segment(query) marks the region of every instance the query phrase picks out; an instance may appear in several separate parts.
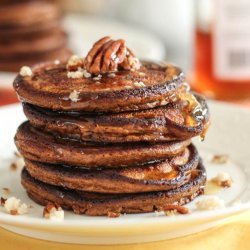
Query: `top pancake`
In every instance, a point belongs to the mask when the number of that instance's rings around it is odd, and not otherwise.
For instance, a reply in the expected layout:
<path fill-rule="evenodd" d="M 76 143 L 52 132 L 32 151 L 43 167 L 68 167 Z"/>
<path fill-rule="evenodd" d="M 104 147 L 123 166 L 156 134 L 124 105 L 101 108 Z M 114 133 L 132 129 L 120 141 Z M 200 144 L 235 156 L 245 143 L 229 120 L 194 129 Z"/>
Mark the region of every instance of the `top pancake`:
<path fill-rule="evenodd" d="M 180 69 L 172 65 L 160 64 L 146 62 L 142 62 L 142 65 L 138 71 L 132 71 L 124 70 L 111 74 L 104 74 L 97 79 L 94 75 L 88 78 L 83 77 L 79 79 L 68 78 L 67 74 L 66 63 L 59 64 L 49 63 L 37 65 L 32 70 L 33 73 L 31 77 L 18 75 L 14 82 L 14 86 L 21 100 L 34 105 L 55 110 L 63 110 L 95 112 L 118 112 L 128 110 L 133 110 L 146 109 L 164 105 L 177 99 L 178 92 L 183 91 L 183 84 L 184 76 Z M 72 93 L 74 97 L 72 100 Z"/>

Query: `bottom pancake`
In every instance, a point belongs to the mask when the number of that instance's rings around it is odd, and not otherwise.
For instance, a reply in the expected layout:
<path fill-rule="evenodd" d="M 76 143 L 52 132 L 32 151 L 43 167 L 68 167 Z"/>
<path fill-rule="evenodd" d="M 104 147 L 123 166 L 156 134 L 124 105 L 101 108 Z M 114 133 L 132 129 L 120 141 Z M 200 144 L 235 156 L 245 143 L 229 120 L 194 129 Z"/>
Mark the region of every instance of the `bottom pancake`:
<path fill-rule="evenodd" d="M 130 194 L 104 194 L 87 192 L 70 190 L 55 186 L 49 185 L 37 180 L 30 176 L 26 169 L 23 169 L 21 179 L 22 179 L 22 183 L 31 199 L 40 204 L 45 205 L 49 202 L 57 203 L 59 205 L 68 210 L 72 210 L 78 214 L 84 214 L 94 216 L 108 215 L 109 212 L 122 213 L 142 213 L 162 210 L 163 207 L 169 204 L 183 205 L 193 200 L 197 196 L 204 193 L 204 187 L 206 179 L 206 173 L 203 164 L 200 162 L 197 168 L 197 171 L 193 171 L 189 182 L 182 186 L 171 190 L 154 192 Z"/>

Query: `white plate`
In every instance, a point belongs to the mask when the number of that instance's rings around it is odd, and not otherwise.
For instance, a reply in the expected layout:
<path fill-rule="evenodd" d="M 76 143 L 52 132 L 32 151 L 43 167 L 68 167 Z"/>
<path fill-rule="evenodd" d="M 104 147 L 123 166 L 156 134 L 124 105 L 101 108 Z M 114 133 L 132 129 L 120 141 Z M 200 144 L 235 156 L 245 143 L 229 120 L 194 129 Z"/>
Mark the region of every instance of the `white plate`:
<path fill-rule="evenodd" d="M 172 217 L 168 217 L 161 213 L 152 213 L 136 215 L 124 215 L 118 218 L 96 217 L 91 217 L 80 215 L 76 215 L 70 212 L 66 212 L 64 222 L 51 221 L 42 218 L 43 207 L 36 204 L 29 199 L 20 184 L 19 171 L 11 171 L 9 166 L 13 159 L 13 153 L 15 149 L 13 138 L 16 128 L 24 118 L 20 105 L 11 106 L 0 109 L 0 115 L 1 119 L 0 128 L 0 196 L 7 196 L 2 189 L 5 187 L 10 188 L 11 194 L 8 196 L 14 196 L 20 199 L 24 202 L 33 206 L 26 215 L 13 216 L 6 213 L 3 208 L 0 208 L 0 222 L 2 227 L 14 232 L 36 238 L 68 243 L 97 244 L 117 244 L 141 242 L 148 242 L 173 238 L 190 234 L 207 229 L 220 223 L 227 218 L 244 211 L 250 208 L 250 164 L 249 149 L 250 135 L 249 131 L 250 127 L 250 111 L 224 104 L 212 102 L 210 105 L 212 116 L 212 125 L 204 143 L 195 142 L 204 158 L 209 178 L 215 175 L 220 171 L 224 171 L 229 173 L 233 177 L 234 183 L 231 188 L 222 190 L 217 194 L 221 199 L 225 200 L 226 208 L 210 211 L 195 211 L 194 201 L 187 206 L 192 210 L 192 215 L 179 215 Z M 226 154 L 230 155 L 231 160 L 228 164 L 222 165 L 211 164 L 210 160 L 213 154 Z M 239 199 L 243 202 L 235 205 Z M 202 196 L 195 200 L 207 198 Z"/>

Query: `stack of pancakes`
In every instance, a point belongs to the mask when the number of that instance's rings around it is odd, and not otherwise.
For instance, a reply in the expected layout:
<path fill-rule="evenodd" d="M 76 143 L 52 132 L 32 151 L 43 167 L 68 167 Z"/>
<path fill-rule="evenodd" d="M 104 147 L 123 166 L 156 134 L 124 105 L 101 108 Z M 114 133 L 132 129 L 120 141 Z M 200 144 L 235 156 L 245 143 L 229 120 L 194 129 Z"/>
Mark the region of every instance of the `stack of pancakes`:
<path fill-rule="evenodd" d="M 7 71 L 17 71 L 23 65 L 32 65 L 41 61 L 56 60 L 54 59 L 66 60 L 71 53 L 67 48 L 67 35 L 62 29 L 60 24 L 61 14 L 57 5 L 47 1 L 30 1 L 26 0 L 18 1 L 13 0 L 9 1 L 0 1 L 0 70 Z"/>
<path fill-rule="evenodd" d="M 205 100 L 201 97 L 190 93 L 181 70 L 173 65 L 148 62 L 141 62 L 140 68 L 135 70 L 119 70 L 115 72 L 103 72 L 98 75 L 90 74 L 77 78 L 69 78 L 67 63 L 54 64 L 48 63 L 34 67 L 32 71 L 32 76 L 23 76 L 19 74 L 15 79 L 14 86 L 23 104 L 24 112 L 29 121 L 24 123 L 19 127 L 15 137 L 16 146 L 25 159 L 25 166 L 22 172 L 22 183 L 30 197 L 40 204 L 45 205 L 49 202 L 56 203 L 66 209 L 72 210 L 76 213 L 91 215 L 104 215 L 126 213 L 138 213 L 164 210 L 165 206 L 170 204 L 181 205 L 188 203 L 204 191 L 204 186 L 206 179 L 206 172 L 196 149 L 191 142 L 191 137 L 204 135 L 209 123 L 209 114 Z"/>

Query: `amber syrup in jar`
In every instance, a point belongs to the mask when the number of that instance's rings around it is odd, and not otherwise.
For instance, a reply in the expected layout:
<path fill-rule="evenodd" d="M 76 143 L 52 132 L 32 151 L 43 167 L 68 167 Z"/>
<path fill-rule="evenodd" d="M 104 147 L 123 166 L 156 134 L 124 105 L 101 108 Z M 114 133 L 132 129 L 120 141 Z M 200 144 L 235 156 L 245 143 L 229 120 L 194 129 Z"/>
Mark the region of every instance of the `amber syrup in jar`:
<path fill-rule="evenodd" d="M 195 43 L 195 62 L 194 69 L 193 88 L 209 97 L 226 100 L 239 100 L 250 99 L 250 1 L 246 0 L 196 0 L 196 20 Z"/>

